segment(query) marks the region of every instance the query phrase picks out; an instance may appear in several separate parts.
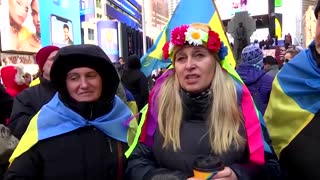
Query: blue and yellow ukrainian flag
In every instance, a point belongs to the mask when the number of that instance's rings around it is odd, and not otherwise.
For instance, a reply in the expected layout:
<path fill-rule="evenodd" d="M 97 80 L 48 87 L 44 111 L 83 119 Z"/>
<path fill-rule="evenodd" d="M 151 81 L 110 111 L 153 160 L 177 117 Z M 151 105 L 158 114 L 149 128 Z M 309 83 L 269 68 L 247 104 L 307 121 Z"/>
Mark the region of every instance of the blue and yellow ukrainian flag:
<path fill-rule="evenodd" d="M 158 68 L 164 68 L 169 66 L 172 61 L 163 59 L 162 48 L 166 42 L 171 38 L 170 32 L 176 27 L 184 24 L 201 23 L 209 24 L 213 30 L 217 32 L 220 38 L 228 48 L 228 54 L 226 58 L 230 62 L 232 67 L 235 67 L 235 61 L 227 38 L 221 21 L 215 5 L 213 0 L 181 0 L 177 6 L 171 18 L 168 23 L 162 31 L 154 44 L 148 51 L 141 59 L 142 68 L 141 69 L 147 77 L 152 73 L 152 71 Z"/>
<path fill-rule="evenodd" d="M 274 149 L 278 157 L 283 149 L 290 144 L 291 141 L 308 125 L 320 108 L 320 75 L 319 68 L 312 56 L 310 48 L 304 51 L 303 51 L 283 67 L 276 77 L 273 83 L 269 103 L 264 116 L 271 138 L 273 143 Z M 313 43 L 309 46 L 314 46 L 314 41 Z"/>
<path fill-rule="evenodd" d="M 89 126 L 94 126 L 102 132 L 108 136 L 122 142 L 128 143 L 130 146 L 133 142 L 135 137 L 137 125 L 136 121 L 127 105 L 122 101 L 119 97 L 115 96 L 115 100 L 113 105 L 113 109 L 108 113 L 98 118 L 91 121 L 86 120 L 81 116 L 70 109 L 63 104 L 58 97 L 57 93 L 48 104 L 44 105 L 36 115 L 32 119 L 25 133 L 21 139 L 17 147 L 10 158 L 10 164 L 18 157 L 28 150 L 40 141 L 46 139 L 61 135 L 75 130 L 82 127 Z M 132 151 L 134 147 L 130 147 L 128 151 Z"/>

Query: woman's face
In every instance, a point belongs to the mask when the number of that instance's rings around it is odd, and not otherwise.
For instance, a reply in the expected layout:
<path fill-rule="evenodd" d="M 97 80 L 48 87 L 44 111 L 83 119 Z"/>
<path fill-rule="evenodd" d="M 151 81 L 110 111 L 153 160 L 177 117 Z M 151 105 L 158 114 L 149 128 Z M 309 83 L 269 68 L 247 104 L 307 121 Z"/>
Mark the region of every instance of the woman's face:
<path fill-rule="evenodd" d="M 67 85 L 67 89 L 69 93 L 72 98 L 79 102 L 90 102 L 98 100 L 100 98 L 102 90 L 102 80 L 100 75 L 94 70 L 90 68 L 84 67 L 80 67 L 82 68 L 75 68 L 68 72 L 67 77 L 66 83 Z"/>
<path fill-rule="evenodd" d="M 27 14 L 29 9 L 28 0 L 9 0 L 9 10 L 10 20 L 10 24 L 13 24 L 18 26 L 22 26 L 22 25 L 26 19 L 27 18 Z"/>
<path fill-rule="evenodd" d="M 174 67 L 177 78 L 181 87 L 185 90 L 190 93 L 198 93 L 202 92 L 207 89 L 210 85 L 213 79 L 215 72 L 216 61 L 214 57 L 208 50 L 208 49 L 201 46 L 185 46 L 176 53 L 174 61 Z"/>
<path fill-rule="evenodd" d="M 292 57 L 291 53 L 286 53 L 284 56 L 284 62 L 283 63 L 285 64 L 289 62 L 293 57 Z"/>

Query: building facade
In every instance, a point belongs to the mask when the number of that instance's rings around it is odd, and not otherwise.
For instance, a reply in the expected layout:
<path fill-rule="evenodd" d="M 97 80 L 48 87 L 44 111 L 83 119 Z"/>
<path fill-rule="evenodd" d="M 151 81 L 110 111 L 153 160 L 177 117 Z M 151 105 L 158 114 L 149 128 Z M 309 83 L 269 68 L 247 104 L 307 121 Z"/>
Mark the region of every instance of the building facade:
<path fill-rule="evenodd" d="M 178 4 L 180 0 L 168 0 L 168 14 L 170 19 L 171 17 L 172 16 L 174 11 L 175 11 L 175 9 Z"/>

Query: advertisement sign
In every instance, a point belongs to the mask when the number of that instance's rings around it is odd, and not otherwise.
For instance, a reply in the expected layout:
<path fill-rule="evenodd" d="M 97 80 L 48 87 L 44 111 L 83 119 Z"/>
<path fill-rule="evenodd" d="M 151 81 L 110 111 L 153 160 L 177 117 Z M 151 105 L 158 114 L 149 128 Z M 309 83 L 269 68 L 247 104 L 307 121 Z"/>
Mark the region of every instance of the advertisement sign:
<path fill-rule="evenodd" d="M 1 53 L 1 66 L 5 66 L 15 64 L 35 64 L 35 61 L 33 56 L 29 55 L 13 54 L 5 53 Z"/>
<path fill-rule="evenodd" d="M 247 11 L 248 11 L 249 15 L 252 16 L 263 15 L 268 14 L 268 0 L 216 0 L 215 2 L 221 18 L 223 20 L 231 19 L 235 14 L 236 12 Z"/>
<path fill-rule="evenodd" d="M 94 20 L 94 1 L 92 0 L 80 0 L 80 18 L 81 22 L 87 21 Z"/>
<path fill-rule="evenodd" d="M 124 23 L 133 28 L 138 29 L 143 27 L 135 21 L 133 19 L 126 15 L 120 12 L 114 8 L 107 4 L 106 7 L 106 9 L 107 15 Z"/>
<path fill-rule="evenodd" d="M 101 21 L 97 23 L 97 28 L 98 44 L 104 51 L 108 56 L 112 62 L 118 62 L 119 55 L 118 38 L 118 23 L 114 21 L 108 20 L 104 21 Z"/>
<path fill-rule="evenodd" d="M 141 0 L 138 2 L 135 0 L 127 0 L 140 11 L 142 10 L 142 5 L 141 7 L 142 2 L 140 2 Z"/>
<path fill-rule="evenodd" d="M 40 10 L 41 24 L 41 34 L 44 34 L 46 36 L 42 36 L 42 45 L 54 45 L 60 47 L 75 44 L 81 44 L 81 30 L 80 26 L 79 9 L 75 7 L 80 7 L 80 2 L 73 0 L 47 0 L 45 1 L 40 1 L 40 6 L 41 12 Z"/>
<path fill-rule="evenodd" d="M 130 3 L 125 0 L 110 0 L 110 2 L 111 2 L 117 6 L 117 7 L 126 12 L 131 16 L 136 19 L 136 20 L 141 22 L 142 21 L 142 17 L 141 12 L 137 11 L 137 9 L 132 6 L 131 3 Z"/>
<path fill-rule="evenodd" d="M 282 5 L 282 0 L 274 0 L 275 7 L 281 7 Z"/>
<path fill-rule="evenodd" d="M 1 18 L 1 47 L 3 51 L 12 51 L 37 52 L 42 46 L 53 45 L 61 47 L 72 44 L 81 44 L 81 34 L 79 14 L 79 8 L 74 8 L 80 6 L 79 1 L 71 0 L 48 0 L 44 1 L 36 0 L 1 0 L 2 8 L 0 12 Z"/>
<path fill-rule="evenodd" d="M 39 4 L 38 0 L 1 0 L 2 8 L 0 12 L 1 18 L 1 40 L 2 50 L 5 51 L 11 50 L 15 51 L 36 52 L 41 48 L 40 23 L 39 8 Z"/>

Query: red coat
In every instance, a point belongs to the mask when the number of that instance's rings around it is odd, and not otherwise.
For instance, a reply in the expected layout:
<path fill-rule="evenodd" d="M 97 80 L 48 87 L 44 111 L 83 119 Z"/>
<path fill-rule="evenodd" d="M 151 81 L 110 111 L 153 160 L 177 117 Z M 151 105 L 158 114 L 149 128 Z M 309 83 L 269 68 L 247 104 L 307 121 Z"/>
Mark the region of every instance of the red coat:
<path fill-rule="evenodd" d="M 25 83 L 25 81 L 23 77 L 23 70 L 21 67 L 17 66 L 9 65 L 10 66 L 6 66 L 1 69 L 1 76 L 3 84 L 5 87 L 6 91 L 10 96 L 14 97 L 23 90 L 29 86 Z"/>

